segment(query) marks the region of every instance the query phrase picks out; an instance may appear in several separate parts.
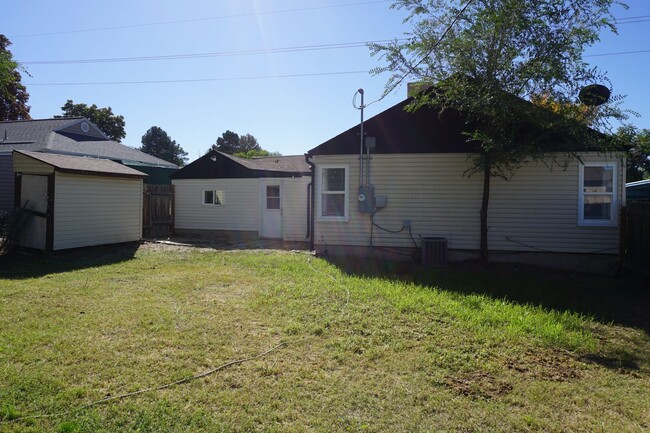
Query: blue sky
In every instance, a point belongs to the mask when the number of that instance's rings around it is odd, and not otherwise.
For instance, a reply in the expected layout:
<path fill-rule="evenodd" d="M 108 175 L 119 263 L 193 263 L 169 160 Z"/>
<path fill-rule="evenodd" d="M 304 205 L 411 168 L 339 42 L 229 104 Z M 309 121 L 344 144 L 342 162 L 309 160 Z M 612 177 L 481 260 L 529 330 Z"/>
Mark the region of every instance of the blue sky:
<path fill-rule="evenodd" d="M 38 0 L 9 3 L 3 6 L 2 32 L 13 42 L 11 49 L 16 60 L 24 63 L 32 77 L 22 78 L 30 94 L 32 118 L 47 118 L 60 113 L 66 99 L 111 108 L 126 118 L 126 144 L 138 148 L 142 136 L 150 126 L 160 126 L 187 151 L 191 161 L 201 156 L 225 130 L 254 134 L 263 148 L 287 155 L 301 154 L 359 122 L 359 112 L 352 107 L 352 98 L 357 88 L 365 88 L 367 101 L 381 96 L 387 76 L 373 76 L 363 71 L 382 65 L 361 42 L 398 38 L 410 29 L 402 23 L 403 14 L 389 8 L 391 1 L 377 0 L 228 0 L 200 1 L 152 0 L 72 1 L 58 2 Z M 642 116 L 631 121 L 639 127 L 650 129 L 650 87 L 647 83 L 650 69 L 650 1 L 630 0 L 628 11 L 618 6 L 612 12 L 621 20 L 618 37 L 608 32 L 601 34 L 601 42 L 588 50 L 587 61 L 608 73 L 615 94 L 627 95 L 623 107 L 636 111 Z M 45 64 L 33 62 L 100 59 L 196 54 L 219 53 L 208 57 L 144 61 Z M 406 93 L 405 85 L 366 110 L 366 118 L 374 115 L 402 100 Z M 609 55 L 601 55 L 645 50 L 649 52 Z M 320 48 L 349 43 L 352 47 Z M 167 81 L 162 83 L 141 83 L 146 81 Z M 126 81 L 133 84 L 106 84 Z"/>

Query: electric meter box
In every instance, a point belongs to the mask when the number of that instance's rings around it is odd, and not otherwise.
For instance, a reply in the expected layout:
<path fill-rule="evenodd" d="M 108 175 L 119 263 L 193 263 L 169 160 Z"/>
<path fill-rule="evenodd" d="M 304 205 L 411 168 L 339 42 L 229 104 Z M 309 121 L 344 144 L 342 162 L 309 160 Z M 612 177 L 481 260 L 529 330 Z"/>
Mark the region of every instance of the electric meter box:
<path fill-rule="evenodd" d="M 374 210 L 374 203 L 375 199 L 374 194 L 374 187 L 370 186 L 359 186 L 359 192 L 357 197 L 358 201 L 358 211 L 361 213 L 372 213 Z"/>

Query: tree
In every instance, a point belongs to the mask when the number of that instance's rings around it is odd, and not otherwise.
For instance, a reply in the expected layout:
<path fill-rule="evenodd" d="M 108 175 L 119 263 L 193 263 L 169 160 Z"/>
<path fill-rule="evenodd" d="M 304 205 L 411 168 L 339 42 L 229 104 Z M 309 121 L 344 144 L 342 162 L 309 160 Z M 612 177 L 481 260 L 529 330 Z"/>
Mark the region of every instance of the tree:
<path fill-rule="evenodd" d="M 262 150 L 255 137 L 250 134 L 245 134 L 240 137 L 237 133 L 228 130 L 217 139 L 215 144 L 211 148 L 228 154 L 243 153 L 254 150 Z"/>
<path fill-rule="evenodd" d="M 639 129 L 629 125 L 617 129 L 616 137 L 628 150 L 626 154 L 626 182 L 632 182 L 650 178 L 650 129 Z"/>
<path fill-rule="evenodd" d="M 413 24 L 413 31 L 405 42 L 395 41 L 389 44 L 371 44 L 371 52 L 387 62 L 387 66 L 374 69 L 375 74 L 391 70 L 385 94 L 391 91 L 408 76 L 426 82 L 435 83 L 433 90 L 419 94 L 408 108 L 414 110 L 425 105 L 436 107 L 442 112 L 452 110 L 462 113 L 467 119 L 467 138 L 478 146 L 467 174 L 483 173 L 483 192 L 480 213 L 481 261 L 488 262 L 487 225 L 491 178 L 496 177 L 510 179 L 518 167 L 529 161 L 553 159 L 561 152 L 569 157 L 578 155 L 554 145 L 571 142 L 603 149 L 612 144 L 604 134 L 593 133 L 578 116 L 563 116 L 527 102 L 534 95 L 545 95 L 551 100 L 563 104 L 574 103 L 581 87 L 587 84 L 606 81 L 605 75 L 583 61 L 584 49 L 598 41 L 600 31 L 605 28 L 615 31 L 610 8 L 615 0 L 399 0 L 391 7 L 408 11 L 406 22 Z M 605 133 L 612 128 L 607 119 L 613 116 L 621 119 L 626 116 L 615 106 L 606 104 L 600 107 L 589 120 L 591 126 Z"/>
<path fill-rule="evenodd" d="M 8 48 L 12 43 L 4 35 L 0 34 L 0 120 L 22 120 L 31 118 L 29 114 L 30 108 L 27 104 L 29 97 L 25 87 L 21 82 L 21 71 L 27 73 L 26 70 L 13 60 L 13 56 L 11 52 Z"/>
<path fill-rule="evenodd" d="M 152 126 L 142 137 L 141 141 L 142 145 L 139 150 L 150 155 L 152 155 L 164 160 L 175 164 L 179 166 L 184 166 L 188 155 L 176 141 L 171 139 L 171 137 L 163 130 L 157 126 Z"/>
<path fill-rule="evenodd" d="M 85 117 L 95 124 L 109 139 L 119 142 L 126 136 L 125 127 L 125 121 L 123 116 L 114 114 L 111 107 L 101 108 L 94 104 L 90 106 L 83 103 L 75 104 L 72 100 L 68 100 L 61 108 L 63 114 L 53 116 L 56 117 Z"/>

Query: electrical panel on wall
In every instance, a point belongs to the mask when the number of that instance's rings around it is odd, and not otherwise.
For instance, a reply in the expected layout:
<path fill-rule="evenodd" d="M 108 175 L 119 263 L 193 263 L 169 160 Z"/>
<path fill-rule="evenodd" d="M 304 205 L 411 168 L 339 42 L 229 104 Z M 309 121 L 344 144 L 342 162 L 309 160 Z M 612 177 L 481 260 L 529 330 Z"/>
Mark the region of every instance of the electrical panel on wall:
<path fill-rule="evenodd" d="M 369 185 L 370 186 L 360 186 L 358 196 L 358 208 L 359 212 L 364 213 L 372 213 L 374 210 L 374 204 L 375 200 L 374 191 L 374 187 Z"/>

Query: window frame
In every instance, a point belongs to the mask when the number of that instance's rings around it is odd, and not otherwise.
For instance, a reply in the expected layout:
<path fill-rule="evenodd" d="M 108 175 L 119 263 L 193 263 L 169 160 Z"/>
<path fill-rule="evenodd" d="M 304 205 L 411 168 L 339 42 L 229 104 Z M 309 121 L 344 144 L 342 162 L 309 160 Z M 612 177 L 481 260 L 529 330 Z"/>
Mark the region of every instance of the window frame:
<path fill-rule="evenodd" d="M 225 206 L 225 191 L 220 190 L 202 189 L 202 206 Z M 207 192 L 212 192 L 212 196 L 213 202 L 206 202 L 205 197 Z M 218 200 L 218 203 L 214 202 Z"/>
<path fill-rule="evenodd" d="M 349 181 L 350 171 L 349 164 L 335 164 L 317 164 L 317 175 L 318 193 L 316 206 L 317 212 L 317 221 L 349 221 L 349 200 L 350 188 Z M 325 216 L 322 214 L 323 210 L 322 202 L 323 196 L 330 194 L 344 194 L 344 211 L 342 216 Z M 323 188 L 324 183 L 323 180 L 323 173 L 325 169 L 344 169 L 344 187 L 345 187 L 344 191 L 324 191 Z"/>
<path fill-rule="evenodd" d="M 578 200 L 578 225 L 589 227 L 616 227 L 618 224 L 619 180 L 618 165 L 616 162 L 585 162 L 579 164 Z M 586 167 L 612 167 L 612 189 L 611 193 L 584 193 L 584 183 L 585 177 L 584 172 Z M 585 196 L 611 195 L 610 210 L 610 219 L 595 219 L 585 218 L 584 212 Z"/>
<path fill-rule="evenodd" d="M 281 211 L 282 209 L 281 185 L 279 184 L 264 184 L 264 200 L 263 207 L 264 205 L 264 210 L 269 211 Z M 269 205 L 269 199 L 277 200 L 277 207 L 269 208 L 268 203 Z M 277 195 L 269 196 L 269 188 L 277 188 Z"/>

